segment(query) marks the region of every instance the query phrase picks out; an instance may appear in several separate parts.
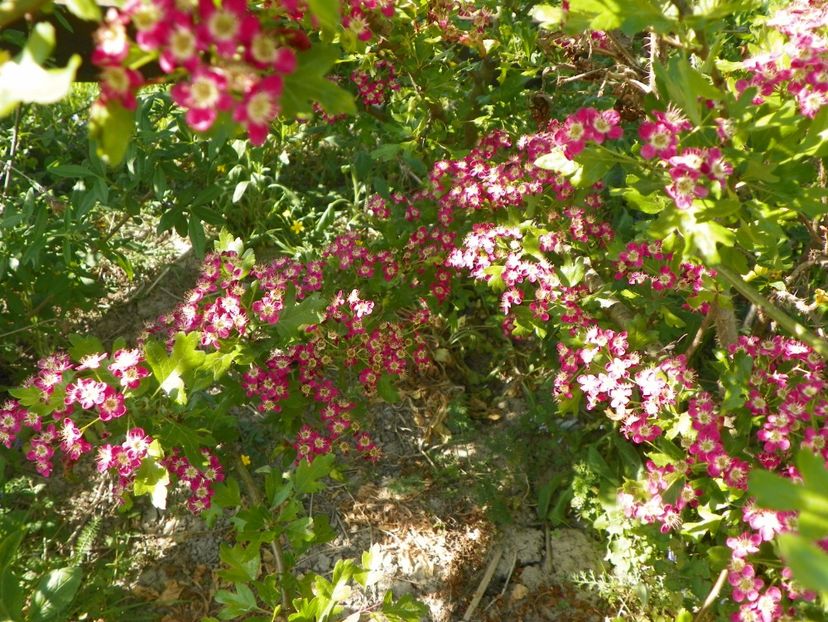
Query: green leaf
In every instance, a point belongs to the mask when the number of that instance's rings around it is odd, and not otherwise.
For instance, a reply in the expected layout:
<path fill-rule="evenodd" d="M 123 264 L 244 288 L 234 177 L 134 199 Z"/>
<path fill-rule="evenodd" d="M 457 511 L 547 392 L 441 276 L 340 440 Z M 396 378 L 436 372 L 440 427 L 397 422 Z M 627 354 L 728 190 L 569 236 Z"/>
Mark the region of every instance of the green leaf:
<path fill-rule="evenodd" d="M 339 56 L 338 50 L 332 46 L 314 45 L 312 49 L 299 55 L 298 66 L 295 72 L 286 76 L 282 105 L 283 113 L 289 117 L 312 112 L 311 102 L 319 102 L 328 114 L 356 114 L 356 106 L 352 95 L 325 77 Z"/>
<path fill-rule="evenodd" d="M 564 20 L 565 14 L 562 8 L 553 6 L 546 4 L 540 4 L 533 7 L 530 14 L 535 21 L 540 22 L 541 27 L 547 29 L 557 28 Z"/>
<path fill-rule="evenodd" d="M 245 192 L 250 183 L 250 180 L 243 180 L 238 182 L 234 190 L 232 197 L 232 203 L 238 203 L 244 195 Z"/>
<path fill-rule="evenodd" d="M 211 501 L 222 508 L 230 508 L 239 506 L 241 502 L 239 485 L 234 478 L 227 478 L 224 482 L 220 482 L 214 486 L 214 495 Z"/>
<path fill-rule="evenodd" d="M 733 247 L 735 239 L 735 233 L 729 229 L 713 221 L 699 222 L 694 219 L 690 213 L 683 214 L 681 232 L 690 239 L 702 258 L 709 264 L 715 265 L 720 263 L 721 259 L 717 247 L 718 243 L 728 247 Z"/>
<path fill-rule="evenodd" d="M 239 358 L 243 353 L 243 349 L 241 345 L 235 344 L 231 350 L 219 350 L 207 354 L 202 365 L 203 369 L 212 372 L 212 379 L 215 381 L 219 380 L 230 368 L 235 360 Z"/>
<path fill-rule="evenodd" d="M 321 316 L 321 312 L 326 306 L 325 302 L 318 293 L 314 293 L 304 299 L 299 303 L 292 306 L 285 306 L 279 317 L 279 321 L 276 325 L 277 330 L 283 338 L 287 338 L 296 336 L 302 326 L 319 323 Z"/>
<path fill-rule="evenodd" d="M 197 332 L 186 334 L 180 332 L 176 335 L 172 352 L 169 356 L 165 347 L 160 343 L 153 341 L 149 341 L 144 345 L 145 357 L 152 370 L 154 375 L 162 390 L 180 404 L 185 404 L 187 400 L 183 375 L 188 372 L 201 366 L 207 356 L 204 352 L 197 350 L 200 336 Z"/>
<path fill-rule="evenodd" d="M 802 508 L 803 498 L 800 489 L 789 480 L 774 473 L 762 470 L 753 470 L 749 476 L 749 490 L 756 498 L 760 506 L 780 511 L 794 511 Z"/>
<path fill-rule="evenodd" d="M 788 533 L 779 535 L 777 539 L 783 557 L 787 565 L 792 569 L 795 579 L 806 588 L 822 592 L 828 591 L 828 554 L 816 545 L 797 535 Z"/>
<path fill-rule="evenodd" d="M 13 563 L 18 554 L 18 550 L 25 534 L 25 529 L 18 529 L 0 540 L 0 619 L 16 622 L 21 619 L 20 611 L 22 611 L 25 595 L 20 585 L 18 577 L 13 571 Z"/>
<path fill-rule="evenodd" d="M 673 24 L 672 20 L 665 16 L 659 5 L 655 2 L 648 0 L 627 0 L 623 2 L 616 0 L 571 0 L 566 25 L 566 31 L 581 33 L 585 30 L 611 30 L 620 29 L 626 34 L 630 36 L 643 30 L 652 29 L 659 33 L 668 32 Z"/>
<path fill-rule="evenodd" d="M 236 593 L 230 592 L 226 590 L 219 590 L 214 597 L 216 601 L 224 606 L 219 613 L 219 618 L 223 620 L 230 620 L 241 616 L 258 608 L 255 596 L 250 588 L 241 582 L 236 585 Z"/>
<path fill-rule="evenodd" d="M 568 286 L 573 287 L 582 281 L 586 272 L 586 268 L 583 256 L 577 256 L 574 260 L 568 261 L 560 266 L 559 267 L 559 271 L 564 278 Z"/>
<path fill-rule="evenodd" d="M 702 103 L 699 98 L 714 99 L 721 99 L 722 94 L 709 80 L 709 79 L 691 66 L 686 55 L 680 54 L 672 57 L 667 66 L 660 63 L 655 63 L 654 68 L 656 76 L 666 90 L 666 95 L 683 109 L 693 123 L 700 126 L 702 119 Z"/>
<path fill-rule="evenodd" d="M 79 18 L 86 21 L 101 21 L 101 12 L 96 0 L 66 0 L 65 4 L 70 11 Z"/>
<path fill-rule="evenodd" d="M 377 392 L 382 399 L 389 403 L 398 403 L 401 399 L 398 391 L 394 383 L 395 376 L 385 373 L 383 373 L 377 383 Z"/>
<path fill-rule="evenodd" d="M 319 492 L 324 488 L 324 484 L 321 480 L 330 474 L 335 457 L 331 454 L 325 454 L 316 457 L 311 463 L 304 461 L 297 466 L 293 474 L 294 489 L 300 494 L 305 494 Z"/>
<path fill-rule="evenodd" d="M 566 157 L 562 148 L 557 148 L 551 152 L 543 155 L 535 160 L 534 165 L 542 169 L 552 171 L 568 177 L 572 176 L 581 171 L 581 165 L 577 162 Z"/>
<path fill-rule="evenodd" d="M 79 567 L 67 567 L 53 570 L 42 577 L 37 586 L 32 596 L 28 620 L 32 622 L 44 622 L 52 620 L 65 619 L 59 615 L 68 608 L 75 596 L 81 583 L 82 571 Z"/>
<path fill-rule="evenodd" d="M 323 31 L 330 33 L 335 32 L 339 28 L 341 20 L 339 10 L 340 4 L 338 0 L 307 0 L 311 12 L 317 19 Z"/>
<path fill-rule="evenodd" d="M 407 594 L 394 601 L 393 595 L 390 591 L 385 594 L 380 611 L 391 622 L 417 622 L 429 613 L 429 609 L 425 604 L 415 600 L 412 596 Z"/>
<path fill-rule="evenodd" d="M 153 506 L 159 509 L 165 509 L 167 496 L 168 486 L 170 482 L 170 478 L 167 469 L 163 466 L 154 457 L 148 457 L 143 459 L 142 463 L 136 473 L 133 487 L 133 491 L 136 496 L 146 495 L 150 495 Z M 154 440 L 152 444 L 157 444 L 158 440 Z"/>
<path fill-rule="evenodd" d="M 633 187 L 627 187 L 620 194 L 627 202 L 631 204 L 640 211 L 649 214 L 655 214 L 661 212 L 666 206 L 667 202 L 663 196 L 658 194 L 643 195 L 640 191 Z"/>
<path fill-rule="evenodd" d="M 74 361 L 78 361 L 86 355 L 105 353 L 104 347 L 102 343 L 97 337 L 73 334 L 68 337 L 69 341 L 72 345 L 69 349 L 69 354 Z"/>
<path fill-rule="evenodd" d="M 85 167 L 71 164 L 66 164 L 52 167 L 46 170 L 51 174 L 59 177 L 74 178 L 83 178 L 93 176 L 97 176 L 94 172 Z"/>
<path fill-rule="evenodd" d="M 828 469 L 826 469 L 824 460 L 807 449 L 803 449 L 797 454 L 796 463 L 805 484 L 808 488 L 816 491 L 822 491 L 828 497 Z"/>
<path fill-rule="evenodd" d="M 220 573 L 223 578 L 229 581 L 238 582 L 245 582 L 257 579 L 261 571 L 261 558 L 259 550 L 259 545 L 256 543 L 251 543 L 246 546 L 238 544 L 232 547 L 225 544 L 220 545 L 220 560 L 230 568 L 223 569 Z"/>
<path fill-rule="evenodd" d="M 73 55 L 65 68 L 44 69 L 41 65 L 48 57 L 54 46 L 54 27 L 46 22 L 39 22 L 35 26 L 25 47 L 16 61 L 10 61 L 0 64 L 0 117 L 7 116 L 20 102 L 46 104 L 54 103 L 64 98 L 68 93 L 74 80 L 76 71 L 82 62 L 80 56 Z"/>
<path fill-rule="evenodd" d="M 188 223 L 188 233 L 193 247 L 193 251 L 196 257 L 203 257 L 206 246 L 206 235 L 202 224 L 198 217 L 191 213 Z"/>
<path fill-rule="evenodd" d="M 95 141 L 97 154 L 108 166 L 117 166 L 124 159 L 135 129 L 135 111 L 127 110 L 118 101 L 111 100 L 106 105 L 96 104 L 91 107 L 89 124 L 90 132 L 90 138 Z"/>

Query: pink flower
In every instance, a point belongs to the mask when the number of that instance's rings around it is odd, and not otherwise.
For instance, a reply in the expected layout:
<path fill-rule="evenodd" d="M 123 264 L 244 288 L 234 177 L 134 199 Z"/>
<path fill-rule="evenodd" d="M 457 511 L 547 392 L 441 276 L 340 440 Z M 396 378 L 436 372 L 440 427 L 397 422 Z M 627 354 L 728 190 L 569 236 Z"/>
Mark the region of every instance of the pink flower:
<path fill-rule="evenodd" d="M 659 275 L 651 280 L 653 289 L 661 291 L 666 290 L 672 290 L 675 286 L 677 281 L 677 277 L 669 267 L 670 266 L 663 265 L 659 271 Z"/>
<path fill-rule="evenodd" d="M 131 460 L 135 460 L 140 461 L 146 454 L 152 439 L 146 434 L 142 428 L 132 428 L 127 432 L 125 440 L 122 444 L 122 448 L 127 453 Z"/>
<path fill-rule="evenodd" d="M 642 157 L 648 160 L 657 157 L 664 159 L 671 157 L 675 154 L 675 148 L 677 143 L 677 139 L 674 133 L 665 124 L 657 122 L 643 122 L 639 128 L 639 137 L 646 143 L 642 145 L 640 153 Z"/>
<path fill-rule="evenodd" d="M 246 93 L 242 102 L 235 110 L 234 119 L 246 126 L 252 144 L 259 146 L 264 143 L 269 130 L 269 125 L 276 117 L 280 110 L 279 101 L 283 87 L 282 78 L 274 74 L 263 79 L 251 87 Z"/>
<path fill-rule="evenodd" d="M 782 532 L 786 527 L 786 521 L 783 514 L 770 510 L 759 509 L 753 504 L 747 504 L 742 508 L 743 518 L 759 535 L 763 541 L 769 541 L 773 539 L 776 534 Z"/>
<path fill-rule="evenodd" d="M 733 557 L 743 558 L 758 551 L 762 541 L 758 534 L 749 532 L 744 532 L 740 535 L 735 537 L 729 537 L 726 542 L 728 547 L 731 548 Z"/>
<path fill-rule="evenodd" d="M 667 193 L 672 197 L 676 204 L 681 209 L 686 209 L 691 207 L 692 203 L 695 198 L 702 198 L 706 197 L 708 193 L 708 189 L 703 185 L 699 181 L 701 175 L 699 171 L 690 169 L 683 165 L 670 169 L 670 175 L 673 180 L 672 184 L 666 187 Z"/>
<path fill-rule="evenodd" d="M 247 0 L 223 0 L 221 7 L 217 7 L 212 0 L 199 0 L 199 9 L 201 24 L 198 31 L 201 42 L 204 47 L 214 45 L 217 53 L 222 57 L 231 58 L 236 52 L 242 42 L 249 41 L 258 29 L 258 23 L 255 17 L 247 13 Z"/>
<path fill-rule="evenodd" d="M 83 356 L 80 360 L 79 364 L 76 366 L 76 370 L 80 371 L 88 369 L 99 369 L 101 361 L 107 358 L 107 354 L 103 353 L 96 353 Z"/>
<path fill-rule="evenodd" d="M 67 386 L 65 400 L 65 404 L 68 406 L 75 403 L 79 403 L 83 409 L 91 409 L 104 401 L 107 387 L 105 383 L 90 379 L 84 379 L 82 378 Z"/>
<path fill-rule="evenodd" d="M 108 366 L 108 369 L 118 377 L 118 372 L 122 372 L 144 361 L 140 351 L 136 348 L 131 350 L 125 349 L 118 349 L 113 356 L 113 363 Z"/>
<path fill-rule="evenodd" d="M 733 166 L 727 161 L 723 157 L 720 150 L 716 148 L 711 148 L 706 152 L 704 166 L 702 170 L 707 174 L 710 179 L 719 181 L 724 183 L 733 171 Z"/>
<path fill-rule="evenodd" d="M 113 8 L 109 8 L 106 14 L 105 20 L 96 31 L 94 35 L 95 46 L 91 58 L 92 63 L 96 65 L 119 65 L 126 59 L 129 49 L 129 42 L 125 24 L 126 18 Z"/>
<path fill-rule="evenodd" d="M 171 73 L 179 67 L 192 71 L 196 68 L 199 62 L 199 54 L 201 50 L 201 44 L 198 39 L 196 29 L 190 15 L 176 11 L 172 15 L 169 21 L 169 32 L 159 60 L 160 67 L 167 73 Z"/>
<path fill-rule="evenodd" d="M 231 109 L 233 104 L 232 98 L 227 91 L 227 78 L 218 70 L 198 66 L 193 72 L 189 82 L 180 82 L 171 87 L 171 96 L 177 104 L 187 109 L 186 118 L 189 125 L 197 131 L 207 131 L 214 123 L 220 111 L 227 111 Z"/>
<path fill-rule="evenodd" d="M 730 572 L 727 579 L 732 587 L 732 593 L 733 599 L 737 602 L 741 602 L 746 600 L 750 602 L 755 601 L 759 596 L 759 591 L 764 585 L 764 581 L 755 576 L 755 571 L 752 565 L 748 564 L 739 572 Z"/>
<path fill-rule="evenodd" d="M 124 395 L 118 392 L 110 386 L 107 386 L 104 393 L 104 398 L 98 406 L 99 415 L 102 421 L 106 421 L 123 416 L 126 412 L 124 400 Z"/>
<path fill-rule="evenodd" d="M 118 101 L 126 110 L 134 110 L 137 104 L 135 94 L 137 90 L 144 82 L 142 75 L 137 71 L 123 67 L 119 65 L 102 67 L 100 84 L 101 90 L 101 102 Z"/>
<path fill-rule="evenodd" d="M 282 74 L 289 74 L 294 72 L 297 66 L 297 57 L 295 51 L 289 47 L 280 47 L 277 43 L 275 33 L 263 31 L 257 20 L 252 30 L 249 43 L 246 47 L 246 60 L 252 65 L 261 69 L 272 69 Z"/>
<path fill-rule="evenodd" d="M 168 20 L 168 12 L 170 8 L 170 0 L 128 0 L 123 8 L 123 12 L 130 17 L 131 23 L 136 29 L 136 41 L 141 49 L 150 51 L 158 49 L 165 41 L 169 25 Z"/>
<path fill-rule="evenodd" d="M 591 125 L 594 131 L 593 136 L 593 140 L 600 144 L 606 139 L 615 140 L 620 139 L 623 135 L 623 130 L 620 126 L 620 115 L 614 108 L 600 112 L 596 111 L 596 113 L 591 119 Z"/>

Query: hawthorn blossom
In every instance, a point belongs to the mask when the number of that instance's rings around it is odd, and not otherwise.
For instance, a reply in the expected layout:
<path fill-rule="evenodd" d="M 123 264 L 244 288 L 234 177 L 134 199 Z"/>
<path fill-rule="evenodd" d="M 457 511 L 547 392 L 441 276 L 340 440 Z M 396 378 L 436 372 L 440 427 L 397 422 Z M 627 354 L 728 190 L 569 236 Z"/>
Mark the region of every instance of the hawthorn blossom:
<path fill-rule="evenodd" d="M 201 66 L 193 71 L 189 82 L 179 82 L 171 87 L 171 96 L 176 103 L 187 110 L 186 117 L 187 123 L 194 129 L 201 132 L 209 130 L 217 118 L 219 112 L 228 111 L 233 107 L 233 99 L 227 91 L 227 78 L 221 71 Z"/>
<path fill-rule="evenodd" d="M 234 114 L 234 120 L 245 125 L 252 144 L 258 146 L 263 144 L 269 131 L 269 125 L 276 117 L 280 111 L 279 100 L 282 94 L 283 82 L 279 76 L 274 74 L 264 78 L 253 86 L 246 92 L 243 100 L 236 108 Z"/>
<path fill-rule="evenodd" d="M 235 54 L 242 43 L 250 40 L 253 35 L 259 30 L 256 18 L 248 13 L 246 0 L 223 0 L 221 6 L 217 7 L 213 0 L 199 0 L 199 8 L 200 24 L 198 28 L 199 40 L 204 47 L 214 46 L 218 55 L 224 58 L 230 58 Z"/>

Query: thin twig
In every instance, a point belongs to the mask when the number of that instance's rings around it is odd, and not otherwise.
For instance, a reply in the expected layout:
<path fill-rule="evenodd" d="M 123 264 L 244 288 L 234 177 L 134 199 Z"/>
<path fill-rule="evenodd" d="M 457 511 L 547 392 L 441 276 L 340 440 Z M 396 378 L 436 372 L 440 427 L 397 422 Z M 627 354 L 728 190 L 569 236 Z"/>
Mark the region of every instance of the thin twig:
<path fill-rule="evenodd" d="M 687 361 L 689 361 L 703 342 L 705 333 L 711 324 L 713 316 L 713 312 L 711 309 L 704 317 L 691 343 L 688 347 L 684 354 Z"/>
<path fill-rule="evenodd" d="M 0 335 L 0 339 L 22 332 L 24 332 L 48 323 L 57 321 L 61 318 L 49 318 L 51 319 L 44 320 L 31 325 L 20 328 L 1 334 Z"/>
<path fill-rule="evenodd" d="M 499 596 L 502 598 L 505 594 L 510 582 L 510 580 L 516 566 L 517 560 L 517 551 L 513 549 L 512 553 L 511 558 L 509 565 L 509 570 L 506 577 L 505 582 Z M 495 602 L 494 599 L 486 609 L 487 609 Z"/>
<path fill-rule="evenodd" d="M 475 593 L 473 598 L 462 619 L 465 622 L 470 622 L 472 615 L 478 606 L 492 578 L 503 553 L 503 546 L 498 544 L 494 550 L 493 555 L 484 573 L 484 575 Z"/>
<path fill-rule="evenodd" d="M 727 576 L 728 569 L 724 568 L 721 572 L 706 599 L 694 618 L 694 622 L 700 622 L 706 618 L 707 612 L 719 594 Z"/>

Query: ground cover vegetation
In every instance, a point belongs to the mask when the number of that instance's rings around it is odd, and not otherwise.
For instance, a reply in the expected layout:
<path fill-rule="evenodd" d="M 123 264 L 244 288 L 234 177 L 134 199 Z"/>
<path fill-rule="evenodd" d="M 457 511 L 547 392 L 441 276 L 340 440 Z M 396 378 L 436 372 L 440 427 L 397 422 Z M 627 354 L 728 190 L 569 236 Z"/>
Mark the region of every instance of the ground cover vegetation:
<path fill-rule="evenodd" d="M 346 604 L 352 585 L 377 581 L 371 556 L 337 560 L 330 573 L 298 572 L 305 556 L 334 532 L 308 499 L 349 473 L 350 464 L 379 462 L 384 449 L 375 432 L 382 403 L 396 404 L 447 379 L 463 390 L 444 402 L 445 418 L 429 433 L 487 432 L 479 415 L 510 390 L 524 406 L 507 458 L 522 461 L 539 522 L 588 529 L 605 550 L 605 570 L 570 578 L 627 620 L 825 620 L 828 591 L 828 348 L 824 319 L 828 304 L 828 6 L 825 2 L 581 0 L 552 4 L 450 0 L 129 1 L 108 9 L 88 0 L 55 4 L 34 0 L 0 6 L 0 141 L 4 150 L 0 211 L 0 370 L 6 394 L 0 411 L 0 618 L 10 620 L 157 619 L 118 588 L 119 559 L 128 553 L 128 529 L 105 537 L 106 555 L 89 554 L 102 537 L 97 510 L 70 535 L 53 511 L 84 479 L 93 482 L 117 518 L 144 506 L 199 515 L 209 525 L 228 524 L 209 620 L 421 620 L 428 609 L 411 595 L 388 592 L 359 609 Z M 185 237 L 201 268 L 173 307 L 145 326 L 125 325 L 119 335 L 100 334 L 100 315 L 136 283 L 165 271 L 176 254 L 158 242 Z M 86 22 L 90 44 L 73 55 L 67 28 Z M 489 484 L 490 507 L 509 514 Z"/>

